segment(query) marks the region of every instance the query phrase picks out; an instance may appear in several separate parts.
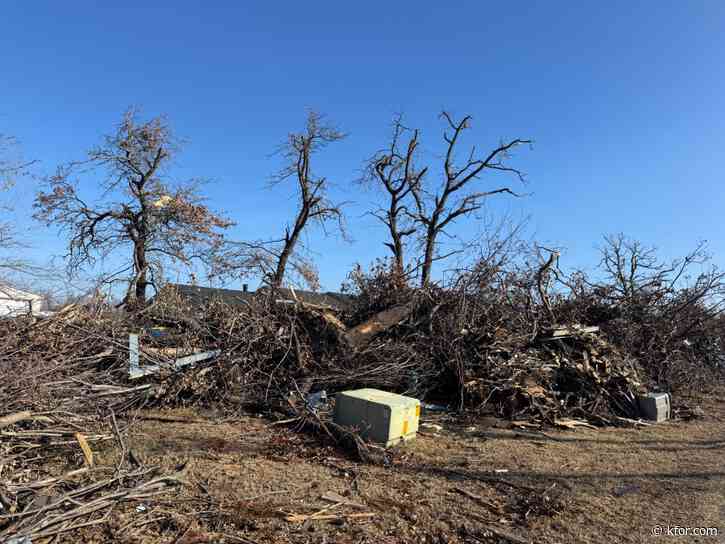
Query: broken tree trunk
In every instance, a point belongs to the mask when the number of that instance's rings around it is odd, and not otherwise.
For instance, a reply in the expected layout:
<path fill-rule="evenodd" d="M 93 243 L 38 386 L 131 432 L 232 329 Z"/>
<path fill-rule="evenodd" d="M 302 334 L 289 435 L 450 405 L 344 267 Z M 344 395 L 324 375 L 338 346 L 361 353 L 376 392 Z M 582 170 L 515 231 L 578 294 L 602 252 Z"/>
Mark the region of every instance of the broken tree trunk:
<path fill-rule="evenodd" d="M 348 344 L 355 349 L 365 346 L 376 335 L 398 324 L 412 312 L 412 304 L 403 304 L 378 313 L 369 319 L 349 330 L 345 335 Z"/>

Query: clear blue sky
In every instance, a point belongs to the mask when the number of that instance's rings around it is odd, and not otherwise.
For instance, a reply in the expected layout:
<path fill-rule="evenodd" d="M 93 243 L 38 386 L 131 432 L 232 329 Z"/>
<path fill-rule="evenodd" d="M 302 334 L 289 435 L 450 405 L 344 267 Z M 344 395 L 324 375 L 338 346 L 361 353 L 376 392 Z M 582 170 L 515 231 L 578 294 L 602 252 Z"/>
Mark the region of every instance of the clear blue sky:
<path fill-rule="evenodd" d="M 170 2 L 4 2 L 0 22 L 0 131 L 20 138 L 26 157 L 40 159 L 40 170 L 49 172 L 60 162 L 77 158 L 112 128 L 128 105 L 141 105 L 147 114 L 167 113 L 177 133 L 188 141 L 176 173 L 210 178 L 209 203 L 239 222 L 232 235 L 244 239 L 279 234 L 294 202 L 282 188 L 271 192 L 264 187 L 269 174 L 280 165 L 269 155 L 289 130 L 301 128 L 308 106 L 326 113 L 351 135 L 320 158 L 318 170 L 337 182 L 336 197 L 355 202 L 348 208 L 354 244 L 310 234 L 325 288 L 336 289 L 354 261 L 365 263 L 384 253 L 384 231 L 364 213 L 375 196 L 354 186 L 364 159 L 384 144 L 392 113 L 403 111 L 409 124 L 421 128 L 426 155 L 433 160 L 440 147 L 439 110 L 473 114 L 475 127 L 466 140 L 486 148 L 507 137 L 534 138 L 534 149 L 518 153 L 515 164 L 527 171 L 531 196 L 523 200 L 501 199 L 491 203 L 493 212 L 532 216 L 530 226 L 541 241 L 566 247 L 565 264 L 591 266 L 602 233 L 623 231 L 660 247 L 665 255 L 680 254 L 705 237 L 722 264 L 725 253 L 724 199 L 722 162 L 725 113 L 725 4 L 717 1 L 646 2 L 187 2 Z M 41 259 L 62 250 L 62 240 L 27 219 L 32 187 L 25 185 L 17 198 L 17 221 L 35 248 L 28 254 Z"/>

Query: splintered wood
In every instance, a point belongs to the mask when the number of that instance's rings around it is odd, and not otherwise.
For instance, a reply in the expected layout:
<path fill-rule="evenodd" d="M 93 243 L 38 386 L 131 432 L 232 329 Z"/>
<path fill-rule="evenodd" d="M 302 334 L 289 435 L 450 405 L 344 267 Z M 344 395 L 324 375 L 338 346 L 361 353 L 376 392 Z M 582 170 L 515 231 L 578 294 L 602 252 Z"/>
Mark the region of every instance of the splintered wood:
<path fill-rule="evenodd" d="M 373 337 L 382 332 L 399 323 L 411 313 L 413 305 L 407 304 L 394 307 L 374 315 L 373 317 L 351 329 L 345 335 L 347 342 L 354 348 L 359 348 L 370 342 Z"/>

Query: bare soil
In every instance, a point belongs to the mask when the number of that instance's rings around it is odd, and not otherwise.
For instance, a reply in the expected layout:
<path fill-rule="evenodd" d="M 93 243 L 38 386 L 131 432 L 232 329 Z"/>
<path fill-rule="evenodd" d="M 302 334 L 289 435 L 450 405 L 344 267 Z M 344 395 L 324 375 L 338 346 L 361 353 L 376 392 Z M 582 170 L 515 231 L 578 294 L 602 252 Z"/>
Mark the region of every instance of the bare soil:
<path fill-rule="evenodd" d="M 251 414 L 225 420 L 214 414 L 179 410 L 143 413 L 143 417 L 189 417 L 196 422 L 186 423 L 142 419 L 133 423 L 127 444 L 144 463 L 159 464 L 167 471 L 183 466 L 189 484 L 176 495 L 150 504 L 146 510 L 131 506 L 114 512 L 110 527 L 90 532 L 84 540 L 191 544 L 209 542 L 284 543 L 373 543 L 377 544 L 487 542 L 591 543 L 610 542 L 725 542 L 725 402 L 719 398 L 701 402 L 706 417 L 690 421 L 675 420 L 642 428 L 578 429 L 574 431 L 514 430 L 509 422 L 490 418 L 462 422 L 446 416 L 423 417 L 422 433 L 413 441 L 397 448 L 385 467 L 357 462 L 336 447 L 320 445 L 316 439 Z M 699 537 L 652 536 L 655 526 L 716 527 L 720 536 Z M 109 442 L 98 455 L 102 463 L 114 464 L 119 449 Z M 332 490 L 356 504 L 337 505 L 321 497 Z M 320 520 L 288 521 L 285 516 L 322 512 Z"/>

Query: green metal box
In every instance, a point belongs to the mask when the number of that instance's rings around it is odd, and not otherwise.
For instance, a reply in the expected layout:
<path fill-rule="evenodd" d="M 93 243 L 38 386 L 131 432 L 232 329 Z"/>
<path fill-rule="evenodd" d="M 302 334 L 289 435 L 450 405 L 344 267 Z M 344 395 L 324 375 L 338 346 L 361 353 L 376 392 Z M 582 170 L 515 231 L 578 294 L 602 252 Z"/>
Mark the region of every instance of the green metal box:
<path fill-rule="evenodd" d="M 415 437 L 418 429 L 420 416 L 420 400 L 376 389 L 366 388 L 357 390 L 338 393 L 336 397 L 334 415 L 335 423 L 347 427 L 352 427 L 359 431 L 363 438 L 389 446 Z"/>

